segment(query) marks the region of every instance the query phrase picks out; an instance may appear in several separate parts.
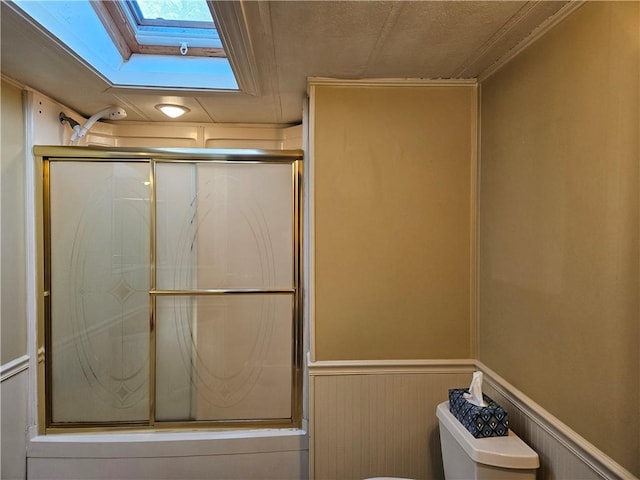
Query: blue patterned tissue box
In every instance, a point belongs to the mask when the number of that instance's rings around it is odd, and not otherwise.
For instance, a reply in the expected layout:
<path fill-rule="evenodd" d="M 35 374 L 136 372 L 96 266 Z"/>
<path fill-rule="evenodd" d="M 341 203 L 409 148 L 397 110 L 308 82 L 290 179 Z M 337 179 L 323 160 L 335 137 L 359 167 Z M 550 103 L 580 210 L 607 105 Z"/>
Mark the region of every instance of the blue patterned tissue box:
<path fill-rule="evenodd" d="M 509 430 L 508 413 L 488 396 L 483 394 L 484 399 L 488 406 L 482 407 L 474 405 L 466 400 L 462 394 L 468 393 L 468 389 L 449 389 L 449 407 L 451 412 L 475 438 L 506 436 Z"/>

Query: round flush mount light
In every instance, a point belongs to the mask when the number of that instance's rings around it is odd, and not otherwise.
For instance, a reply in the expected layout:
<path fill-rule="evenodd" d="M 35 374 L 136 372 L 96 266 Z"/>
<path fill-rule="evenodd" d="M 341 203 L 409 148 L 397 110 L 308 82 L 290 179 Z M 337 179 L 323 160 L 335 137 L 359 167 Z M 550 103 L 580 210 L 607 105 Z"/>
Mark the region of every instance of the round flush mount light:
<path fill-rule="evenodd" d="M 188 108 L 180 105 L 170 104 L 159 104 L 154 107 L 170 118 L 177 118 L 190 111 Z"/>

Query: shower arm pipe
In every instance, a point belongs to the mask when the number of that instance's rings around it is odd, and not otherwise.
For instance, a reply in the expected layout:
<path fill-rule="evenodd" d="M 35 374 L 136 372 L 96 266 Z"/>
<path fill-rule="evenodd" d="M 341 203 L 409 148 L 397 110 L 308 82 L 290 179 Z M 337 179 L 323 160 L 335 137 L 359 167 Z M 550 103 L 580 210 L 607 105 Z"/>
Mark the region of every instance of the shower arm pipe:
<path fill-rule="evenodd" d="M 111 106 L 103 109 L 99 111 L 89 118 L 81 128 L 72 135 L 70 141 L 72 142 L 80 138 L 84 137 L 89 130 L 98 120 L 108 116 L 109 119 L 114 120 L 118 120 L 122 119 L 126 117 L 126 111 L 119 107 L 115 106 Z"/>

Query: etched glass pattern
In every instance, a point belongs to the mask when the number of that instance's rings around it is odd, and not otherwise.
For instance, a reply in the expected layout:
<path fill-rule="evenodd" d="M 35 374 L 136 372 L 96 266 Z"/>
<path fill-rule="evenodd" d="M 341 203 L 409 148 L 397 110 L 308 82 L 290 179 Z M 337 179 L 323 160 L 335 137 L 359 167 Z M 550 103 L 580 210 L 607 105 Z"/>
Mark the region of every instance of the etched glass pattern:
<path fill-rule="evenodd" d="M 156 299 L 156 419 L 160 421 L 262 419 L 287 418 L 291 416 L 292 351 L 294 229 L 293 174 L 291 164 L 203 163 L 161 163 L 156 165 L 157 245 L 157 289 L 173 292 L 195 290 L 259 290 L 265 293 L 206 296 L 163 296 Z M 279 294 L 267 293 L 275 289 L 288 290 L 292 293 Z"/>
<path fill-rule="evenodd" d="M 292 289 L 294 280 L 293 273 L 294 218 L 292 165 L 287 164 L 210 163 L 161 163 L 156 166 L 157 238 L 157 289 L 162 290 L 219 289 Z"/>
<path fill-rule="evenodd" d="M 286 163 L 196 162 L 160 162 L 54 161 L 49 163 L 50 271 L 50 372 L 51 424 L 65 424 L 133 422 L 137 423 L 292 419 L 293 409 L 295 304 L 297 296 L 295 271 L 296 239 L 295 165 Z M 150 399 L 150 378 L 156 398 Z M 150 330 L 150 317 L 155 318 L 155 330 Z M 155 342 L 155 358 L 149 357 Z M 154 247 L 155 265 L 150 264 Z M 152 232 L 152 212 L 156 229 Z"/>
<path fill-rule="evenodd" d="M 98 422 L 147 421 L 149 409 L 148 387 L 149 371 L 149 244 L 150 214 L 148 181 L 149 169 L 147 164 L 125 163 L 110 163 L 52 162 L 50 167 L 51 329 L 52 421 L 57 422 Z"/>
<path fill-rule="evenodd" d="M 248 295 L 159 297 L 156 301 L 157 322 L 156 399 L 156 419 L 163 421 L 262 419 L 288 418 L 291 414 L 292 352 L 292 295 Z"/>

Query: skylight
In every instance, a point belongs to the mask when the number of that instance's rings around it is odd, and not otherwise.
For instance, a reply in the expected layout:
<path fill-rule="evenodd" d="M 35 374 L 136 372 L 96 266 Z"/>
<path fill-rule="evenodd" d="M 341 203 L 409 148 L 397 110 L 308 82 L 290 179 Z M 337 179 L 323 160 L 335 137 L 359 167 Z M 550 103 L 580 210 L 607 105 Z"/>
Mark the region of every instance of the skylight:
<path fill-rule="evenodd" d="M 126 60 L 134 53 L 143 53 L 153 55 L 185 55 L 199 57 L 224 57 L 225 55 L 207 0 L 168 0 L 164 1 L 152 0 L 120 0 L 116 1 L 93 1 L 91 4 L 123 56 Z"/>
<path fill-rule="evenodd" d="M 58 1 L 36 0 L 14 0 L 15 4 L 42 27 L 54 36 L 80 59 L 116 87 L 224 90 L 237 90 L 238 86 L 214 26 L 209 6 L 205 0 L 174 0 L 102 1 L 76 0 Z M 126 24 L 131 34 L 126 39 L 121 30 Z M 131 7 L 138 10 L 140 21 L 136 20 Z"/>
<path fill-rule="evenodd" d="M 122 52 L 126 59 L 132 53 L 167 54 L 197 56 L 225 56 L 219 36 L 206 0 L 118 0 L 120 1 L 93 2 L 92 5 L 112 35 L 121 38 L 129 49 Z"/>
<path fill-rule="evenodd" d="M 205 0 L 199 1 L 189 0 L 185 1 L 167 0 L 163 1 L 155 0 L 139 0 L 127 2 L 134 10 L 140 24 L 153 25 L 164 25 L 169 24 L 175 26 L 187 25 L 202 28 L 214 28 L 213 20 L 210 12 Z"/>

